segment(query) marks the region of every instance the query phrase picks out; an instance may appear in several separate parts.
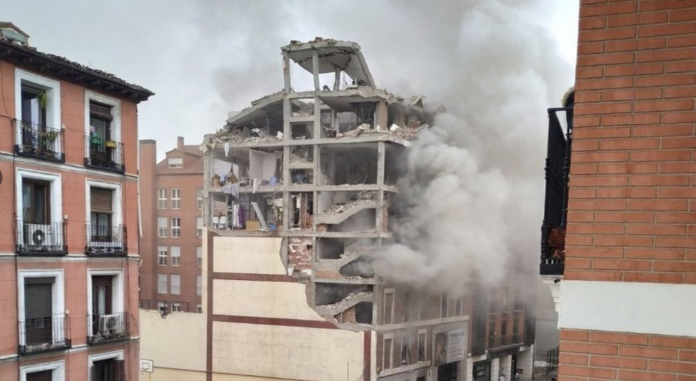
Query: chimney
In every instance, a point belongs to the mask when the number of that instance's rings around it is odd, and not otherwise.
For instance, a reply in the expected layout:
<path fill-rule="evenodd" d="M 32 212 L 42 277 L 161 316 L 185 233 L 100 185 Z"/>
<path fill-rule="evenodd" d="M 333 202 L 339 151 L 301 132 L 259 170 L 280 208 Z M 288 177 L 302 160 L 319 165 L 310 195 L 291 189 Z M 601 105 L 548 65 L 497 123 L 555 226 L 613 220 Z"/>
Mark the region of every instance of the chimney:
<path fill-rule="evenodd" d="M 177 149 L 179 150 L 183 150 L 184 148 L 184 137 L 180 136 L 177 139 Z"/>

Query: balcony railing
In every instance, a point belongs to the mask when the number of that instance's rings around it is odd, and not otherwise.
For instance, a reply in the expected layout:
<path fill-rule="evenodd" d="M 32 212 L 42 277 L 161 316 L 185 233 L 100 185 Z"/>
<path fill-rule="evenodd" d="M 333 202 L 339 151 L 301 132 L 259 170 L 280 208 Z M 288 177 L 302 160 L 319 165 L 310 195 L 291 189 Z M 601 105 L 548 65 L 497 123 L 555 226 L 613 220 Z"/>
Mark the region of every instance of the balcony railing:
<path fill-rule="evenodd" d="M 93 256 L 123 256 L 127 255 L 127 231 L 125 226 L 120 225 L 116 226 L 98 225 L 86 225 L 86 230 L 87 242 L 85 250 L 86 254 Z"/>
<path fill-rule="evenodd" d="M 67 255 L 67 241 L 66 237 L 67 229 L 67 222 L 51 223 L 32 223 L 21 221 L 17 221 L 16 240 L 16 253 L 24 255 Z"/>
<path fill-rule="evenodd" d="M 122 173 L 125 171 L 124 154 L 124 144 L 116 141 L 104 139 L 95 135 L 89 134 L 85 136 L 85 146 L 88 157 L 85 157 L 84 164 L 87 167 Z"/>
<path fill-rule="evenodd" d="M 58 128 L 53 128 L 38 124 L 35 124 L 18 120 L 16 123 L 18 132 L 15 147 L 15 153 L 19 156 L 31 157 L 56 162 L 65 162 L 64 137 L 63 129 Z"/>
<path fill-rule="evenodd" d="M 89 328 L 87 340 L 88 344 L 94 344 L 122 340 L 129 338 L 130 334 L 129 323 L 129 315 L 126 311 L 125 312 L 117 313 L 98 315 L 89 315 L 88 320 L 91 324 Z"/>
<path fill-rule="evenodd" d="M 564 271 L 565 247 L 565 235 L 568 200 L 568 186 L 571 158 L 573 125 L 572 127 L 573 107 L 555 108 L 548 109 L 549 123 L 548 129 L 547 156 L 545 166 L 546 189 L 544 215 L 541 231 L 541 252 L 540 275 L 562 275 Z M 563 128 L 562 119 L 566 125 L 566 132 Z M 564 114 L 565 118 L 559 118 L 559 114 Z"/>
<path fill-rule="evenodd" d="M 28 319 L 19 323 L 19 331 L 20 341 L 18 350 L 21 355 L 25 354 L 50 351 L 71 348 L 69 316 L 63 317 L 52 317 L 33 319 Z"/>

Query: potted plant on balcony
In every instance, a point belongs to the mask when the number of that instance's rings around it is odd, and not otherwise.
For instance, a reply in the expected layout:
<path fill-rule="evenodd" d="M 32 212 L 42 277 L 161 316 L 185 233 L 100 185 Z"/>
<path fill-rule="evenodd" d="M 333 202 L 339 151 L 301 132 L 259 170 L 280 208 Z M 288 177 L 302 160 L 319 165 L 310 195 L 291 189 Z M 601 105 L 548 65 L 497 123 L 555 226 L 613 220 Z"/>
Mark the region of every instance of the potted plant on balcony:
<path fill-rule="evenodd" d="M 42 141 L 42 148 L 45 154 L 49 155 L 53 155 L 55 152 L 55 142 L 59 135 L 59 132 L 55 130 L 49 130 L 41 133 Z"/>
<path fill-rule="evenodd" d="M 108 141 L 107 140 L 105 144 L 107 148 L 116 148 L 116 142 L 111 140 Z"/>

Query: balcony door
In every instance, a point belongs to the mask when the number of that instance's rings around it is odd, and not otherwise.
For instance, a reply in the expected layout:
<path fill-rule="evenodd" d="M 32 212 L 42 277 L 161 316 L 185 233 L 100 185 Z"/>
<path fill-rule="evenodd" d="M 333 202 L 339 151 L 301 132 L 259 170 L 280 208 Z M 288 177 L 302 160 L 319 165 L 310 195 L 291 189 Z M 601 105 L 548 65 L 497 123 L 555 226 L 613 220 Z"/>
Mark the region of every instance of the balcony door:
<path fill-rule="evenodd" d="M 113 276 L 92 276 L 92 303 L 93 325 L 93 335 L 101 334 L 102 335 L 106 335 L 110 329 L 109 324 L 109 315 L 113 313 L 112 308 L 112 294 Z"/>
<path fill-rule="evenodd" d="M 21 87 L 21 102 L 22 144 L 27 148 L 35 148 L 40 134 L 46 130 L 46 98 L 45 91 L 39 88 L 24 84 Z"/>
<path fill-rule="evenodd" d="M 111 123 L 113 119 L 111 112 L 111 106 L 104 105 L 90 100 L 90 121 L 91 131 L 89 139 L 90 141 L 90 159 L 92 163 L 106 164 L 110 162 L 112 157 L 112 150 L 116 147 L 111 147 L 108 143 L 112 138 Z"/>
<path fill-rule="evenodd" d="M 92 366 L 92 381 L 120 381 L 125 380 L 125 368 L 123 360 L 113 359 L 106 359 L 108 360 L 95 361 Z"/>
<path fill-rule="evenodd" d="M 28 346 L 34 346 L 52 342 L 52 328 L 53 324 L 52 315 L 52 291 L 54 280 L 53 278 L 30 278 L 25 280 L 24 295 L 24 303 L 25 319 L 24 323 L 25 343 Z"/>
<path fill-rule="evenodd" d="M 53 379 L 53 370 L 47 370 L 45 371 L 35 372 L 27 374 L 26 377 L 26 381 L 52 381 Z"/>
<path fill-rule="evenodd" d="M 50 183 L 31 180 L 23 180 L 22 185 L 22 194 L 23 220 L 25 223 L 38 224 L 48 224 L 50 220 L 50 207 L 49 203 L 50 197 Z"/>
<path fill-rule="evenodd" d="M 112 216 L 113 214 L 112 208 L 113 190 L 109 189 L 94 187 L 90 187 L 91 229 L 90 233 L 92 242 L 113 242 Z"/>

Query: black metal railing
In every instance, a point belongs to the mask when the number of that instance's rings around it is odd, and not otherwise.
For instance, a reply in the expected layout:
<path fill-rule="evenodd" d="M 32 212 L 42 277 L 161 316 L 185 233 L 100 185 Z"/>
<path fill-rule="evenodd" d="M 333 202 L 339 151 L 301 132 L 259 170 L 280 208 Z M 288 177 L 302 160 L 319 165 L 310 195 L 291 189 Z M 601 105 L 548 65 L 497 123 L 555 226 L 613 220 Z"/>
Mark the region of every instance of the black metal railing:
<path fill-rule="evenodd" d="M 198 313 L 197 306 L 191 306 L 188 301 L 177 302 L 157 300 L 140 300 L 139 305 L 139 309 L 152 310 L 157 310 L 163 313 L 168 314 L 174 312 L 189 312 Z"/>
<path fill-rule="evenodd" d="M 562 275 L 564 270 L 565 246 L 565 234 L 568 200 L 568 184 L 571 159 L 573 125 L 572 127 L 573 107 L 548 109 L 549 122 L 548 129 L 547 154 L 545 165 L 545 176 L 546 182 L 544 216 L 541 231 L 541 252 L 540 275 Z M 558 113 L 565 113 L 567 129 L 564 133 Z"/>
<path fill-rule="evenodd" d="M 16 240 L 16 253 L 24 255 L 63 255 L 67 254 L 67 222 L 47 223 L 33 223 L 21 221 L 17 221 Z"/>
<path fill-rule="evenodd" d="M 559 347 L 555 348 L 547 351 L 545 362 L 546 364 L 546 374 L 552 373 L 552 372 L 558 368 L 559 358 Z"/>
<path fill-rule="evenodd" d="M 63 130 L 59 128 L 52 128 L 44 125 L 31 123 L 18 120 L 16 123 L 19 131 L 18 136 L 18 140 L 15 145 L 15 153 L 19 156 L 31 157 L 56 162 L 65 162 L 64 137 Z"/>
<path fill-rule="evenodd" d="M 71 347 L 69 317 L 53 317 L 30 319 L 19 322 L 20 343 L 18 348 L 19 354 L 24 354 L 42 352 L 63 349 Z"/>
<path fill-rule="evenodd" d="M 129 314 L 126 312 L 120 312 L 120 313 L 88 315 L 88 320 L 91 325 L 88 329 L 89 333 L 87 339 L 88 344 L 95 344 L 103 342 L 123 340 L 129 338 L 130 334 Z"/>
<path fill-rule="evenodd" d="M 86 254 L 94 256 L 122 256 L 127 255 L 127 230 L 125 226 L 121 225 L 116 226 L 100 225 L 86 225 L 87 244 L 85 250 Z"/>
<path fill-rule="evenodd" d="M 85 136 L 85 144 L 88 155 L 84 161 L 84 165 L 87 167 L 112 171 L 122 173 L 125 171 L 124 155 L 124 147 L 123 143 L 112 140 L 105 139 L 92 134 L 89 134 Z"/>

